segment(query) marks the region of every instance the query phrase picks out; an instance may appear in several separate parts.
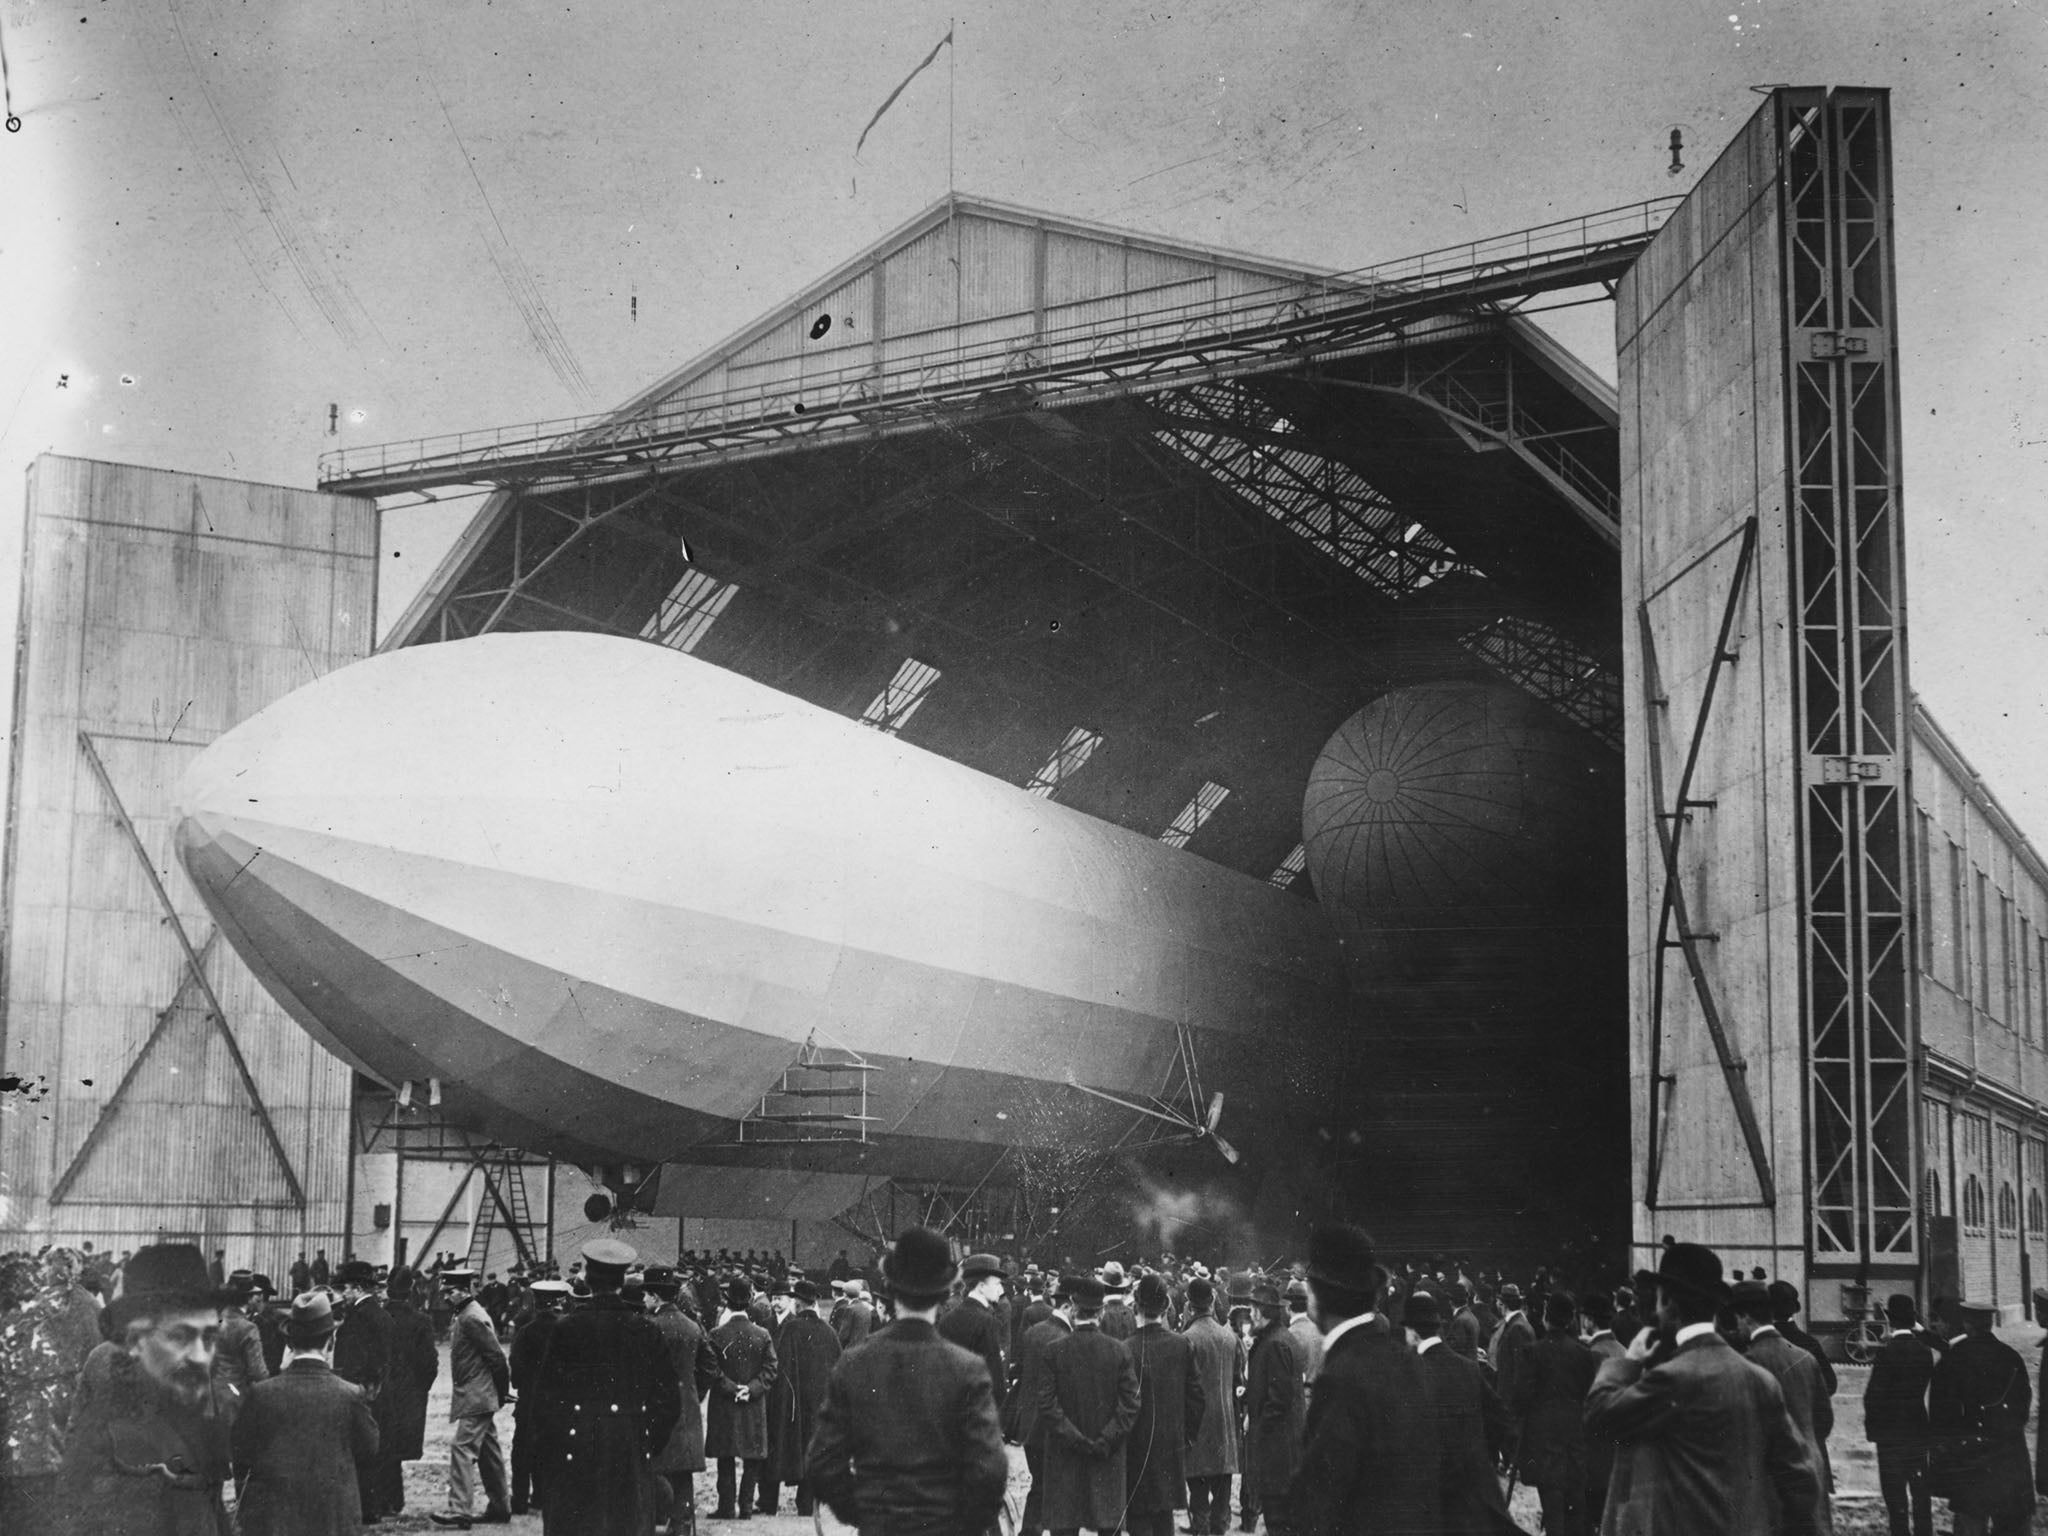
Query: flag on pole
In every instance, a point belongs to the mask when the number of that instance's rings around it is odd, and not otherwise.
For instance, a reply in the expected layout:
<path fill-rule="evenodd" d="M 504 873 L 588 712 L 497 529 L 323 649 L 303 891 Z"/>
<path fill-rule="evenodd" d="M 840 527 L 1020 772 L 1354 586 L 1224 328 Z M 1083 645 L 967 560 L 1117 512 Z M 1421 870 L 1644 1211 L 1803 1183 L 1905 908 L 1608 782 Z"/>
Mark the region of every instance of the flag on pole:
<path fill-rule="evenodd" d="M 934 63 L 941 51 L 953 42 L 954 36 L 953 30 L 950 26 L 948 31 L 885 99 L 863 129 L 857 141 L 855 153 L 857 157 L 869 133 L 917 76 Z"/>

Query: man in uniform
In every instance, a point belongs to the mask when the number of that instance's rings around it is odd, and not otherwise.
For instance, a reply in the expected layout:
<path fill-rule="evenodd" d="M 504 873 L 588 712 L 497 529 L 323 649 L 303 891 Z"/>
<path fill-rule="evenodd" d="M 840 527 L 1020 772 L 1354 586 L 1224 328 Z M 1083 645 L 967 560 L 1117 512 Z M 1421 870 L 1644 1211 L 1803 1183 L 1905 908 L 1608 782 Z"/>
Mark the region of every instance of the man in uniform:
<path fill-rule="evenodd" d="M 1005 1328 L 994 1310 L 1004 1293 L 1001 1259 L 986 1253 L 971 1255 L 962 1266 L 961 1277 L 966 1290 L 960 1304 L 943 1314 L 938 1325 L 941 1336 L 980 1356 L 990 1371 L 993 1392 L 999 1415 L 1003 1412 L 1007 1382 L 1006 1371 Z"/>
<path fill-rule="evenodd" d="M 476 1293 L 478 1275 L 471 1269 L 444 1270 L 442 1282 L 462 1303 L 451 1325 L 451 1385 L 450 1418 L 455 1426 L 451 1442 L 448 1484 L 449 1508 L 429 1514 L 435 1525 L 466 1529 L 472 1524 L 474 1489 L 480 1465 L 486 1502 L 483 1523 L 502 1523 L 510 1520 L 509 1495 L 505 1465 L 494 1416 L 510 1389 L 509 1368 L 489 1315 Z"/>
<path fill-rule="evenodd" d="M 2033 1519 L 2034 1483 L 2025 1433 L 2033 1391 L 2019 1353 L 1992 1334 L 1997 1308 L 1987 1301 L 1966 1300 L 1959 1304 L 1966 1332 L 1937 1363 L 1930 1384 L 1929 1417 L 1934 1446 L 1935 1493 L 1949 1499 L 1956 1536 L 2023 1536 Z"/>
<path fill-rule="evenodd" d="M 1186 1455 L 1191 1533 L 1195 1536 L 1221 1536 L 1229 1527 L 1231 1482 L 1238 1471 L 1241 1443 L 1238 1404 L 1244 1385 L 1243 1365 L 1235 1335 L 1214 1316 L 1214 1287 L 1208 1278 L 1198 1275 L 1187 1284 L 1186 1295 L 1190 1317 L 1183 1334 L 1191 1347 L 1194 1371 L 1202 1383 L 1205 1407 L 1198 1429 Z"/>
<path fill-rule="evenodd" d="M 539 1398 L 537 1485 L 544 1490 L 542 1527 L 547 1536 L 642 1536 L 653 1524 L 656 1500 L 650 1460 L 667 1442 L 681 1412 L 678 1382 L 659 1330 L 644 1313 L 630 1308 L 621 1296 L 626 1271 L 638 1256 L 626 1243 L 603 1237 L 580 1249 L 591 1294 L 587 1303 L 551 1324 L 534 1377 L 534 1394 Z"/>
<path fill-rule="evenodd" d="M 754 1297 L 751 1283 L 743 1276 L 729 1280 L 724 1297 L 725 1309 L 709 1339 L 719 1358 L 720 1373 L 712 1380 L 706 1431 L 706 1455 L 717 1460 L 717 1505 L 710 1518 L 723 1520 L 751 1517 L 754 1500 L 762 1494 L 767 1469 L 768 1439 L 767 1400 L 779 1368 L 770 1334 L 748 1315 Z"/>
<path fill-rule="evenodd" d="M 333 1372 L 361 1387 L 375 1414 L 389 1372 L 390 1320 L 377 1297 L 374 1265 L 360 1258 L 343 1261 L 335 1278 L 341 1289 L 340 1317 L 333 1342 Z M 378 1471 L 375 1461 L 358 1465 L 361 1519 L 371 1525 L 388 1512 L 380 1503 Z M 318 1250 L 314 1285 L 322 1284 L 325 1277 L 324 1250 Z"/>
<path fill-rule="evenodd" d="M 795 1309 L 785 1321 L 777 1340 L 777 1375 L 770 1397 L 775 1463 L 769 1470 L 770 1478 L 793 1486 L 797 1515 L 810 1518 L 815 1512 L 815 1493 L 805 1476 L 806 1454 L 829 1387 L 831 1373 L 843 1353 L 835 1332 L 818 1313 L 818 1289 L 810 1279 L 798 1279 L 791 1288 Z"/>
<path fill-rule="evenodd" d="M 861 1348 L 845 1354 L 834 1369 L 806 1462 L 806 1481 L 841 1521 L 868 1533 L 907 1532 L 960 1533 L 980 1531 L 996 1521 L 1009 1471 L 987 1368 L 979 1357 L 939 1337 L 936 1311 L 957 1274 L 944 1238 L 926 1228 L 912 1228 L 900 1235 L 882 1266 L 897 1317 Z"/>
<path fill-rule="evenodd" d="M 537 1378 L 550 1336 L 571 1291 L 566 1281 L 544 1278 L 528 1286 L 534 1310 L 516 1331 L 508 1358 L 509 1378 L 515 1398 L 515 1423 L 510 1458 L 510 1510 L 515 1515 L 544 1507 L 542 1475 L 539 1456 L 543 1417 Z"/>
<path fill-rule="evenodd" d="M 1170 1300 L 1164 1280 L 1149 1272 L 1138 1280 L 1134 1295 L 1137 1329 L 1124 1344 L 1138 1376 L 1139 1408 L 1126 1449 L 1126 1527 L 1133 1536 L 1172 1536 L 1175 1509 L 1187 1507 L 1187 1452 L 1206 1416 L 1206 1391 L 1188 1338 L 1163 1326 Z"/>

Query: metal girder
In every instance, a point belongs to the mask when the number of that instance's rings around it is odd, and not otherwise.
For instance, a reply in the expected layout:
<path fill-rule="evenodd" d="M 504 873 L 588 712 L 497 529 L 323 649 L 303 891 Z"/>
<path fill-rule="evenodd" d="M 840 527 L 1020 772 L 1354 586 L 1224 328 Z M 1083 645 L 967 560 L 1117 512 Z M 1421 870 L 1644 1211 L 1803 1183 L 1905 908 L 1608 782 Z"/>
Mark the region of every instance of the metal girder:
<path fill-rule="evenodd" d="M 89 733 L 82 730 L 77 735 L 82 754 L 109 803 L 114 816 L 140 866 L 172 932 L 183 952 L 188 978 L 205 998 L 207 1015 L 225 1045 L 255 1115 L 286 1182 L 292 1207 L 303 1210 L 306 1203 L 303 1187 L 286 1154 L 267 1107 L 205 971 L 202 956 L 194 946 L 133 823 Z M 119 1100 L 110 1098 L 101 1113 L 101 1123 L 110 1115 Z M 121 1085 L 124 1089 L 134 1076 L 132 1069 Z M 160 1035 L 160 1029 L 151 1035 L 152 1042 Z"/>
<path fill-rule="evenodd" d="M 636 419 L 580 418 L 333 453 L 321 460 L 320 488 L 367 496 L 463 483 L 508 484 L 553 476 L 584 480 L 716 455 L 782 450 L 930 426 L 937 412 L 1009 413 L 1058 399 L 1062 404 L 1152 391 L 1200 380 L 1299 366 L 1306 359 L 1356 355 L 1420 322 L 1611 278 L 1633 262 L 1675 200 L 1666 198 L 1469 247 L 1469 259 L 1412 259 L 1332 280 L 1328 291 L 1277 303 L 1271 294 L 1212 301 L 1180 314 L 1155 314 L 1038 338 L 1026 353 L 1008 339 L 942 349 L 899 364 L 896 378 L 877 380 L 865 363 L 845 377 L 808 379 L 766 396 L 757 388 Z"/>
<path fill-rule="evenodd" d="M 1504 616 L 1459 637 L 1460 644 L 1510 681 L 1592 733 L 1616 751 L 1622 750 L 1624 718 L 1619 676 L 1545 624 L 1527 618 Z"/>
<path fill-rule="evenodd" d="M 1737 659 L 1728 648 L 1756 550 L 1757 522 L 1753 516 L 1738 532 L 1719 542 L 1671 579 L 1675 582 L 1736 539 L 1739 547 L 1709 668 L 1689 735 L 1688 747 L 1672 809 L 1665 807 L 1661 718 L 1670 706 L 1660 673 L 1649 604 L 1655 593 L 1641 601 L 1637 615 L 1642 644 L 1645 725 L 1652 818 L 1665 873 L 1651 963 L 1653 969 L 1650 1020 L 1651 1057 L 1645 1206 L 1658 1209 L 1662 1166 L 1661 1129 L 1664 1095 L 1677 1079 L 1661 1070 L 1666 956 L 1673 946 L 1682 951 L 1700 1010 L 1716 1051 L 1759 1186 L 1760 1205 L 1775 1206 L 1775 1181 L 1747 1081 L 1747 1062 L 1734 1051 L 1699 949 L 1712 938 L 1692 928 L 1679 862 L 1683 833 L 1695 810 L 1710 809 L 1712 804 L 1691 799 L 1691 788 L 1722 671 Z"/>
<path fill-rule="evenodd" d="M 1162 420 L 1154 436 L 1216 480 L 1389 598 L 1400 598 L 1450 573 L 1470 570 L 1449 546 L 1401 511 L 1352 468 L 1322 453 L 1312 438 L 1295 430 L 1286 416 L 1251 393 L 1242 383 L 1195 385 L 1153 397 L 1147 405 Z"/>

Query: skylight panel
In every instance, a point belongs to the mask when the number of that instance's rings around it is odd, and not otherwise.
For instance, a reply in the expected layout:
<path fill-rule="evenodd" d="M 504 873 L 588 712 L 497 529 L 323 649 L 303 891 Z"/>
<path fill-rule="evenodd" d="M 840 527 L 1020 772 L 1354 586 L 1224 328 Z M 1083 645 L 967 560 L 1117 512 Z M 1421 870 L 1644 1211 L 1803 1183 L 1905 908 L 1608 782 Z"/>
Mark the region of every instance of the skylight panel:
<path fill-rule="evenodd" d="M 1201 788 L 1160 835 L 1159 841 L 1176 848 L 1185 848 L 1195 834 L 1213 815 L 1230 794 L 1229 788 L 1206 780 Z"/>
<path fill-rule="evenodd" d="M 1268 877 L 1268 883 L 1283 890 L 1289 889 L 1304 872 L 1306 855 L 1305 844 L 1297 843 L 1293 849 Z"/>
<path fill-rule="evenodd" d="M 1045 798 L 1055 798 L 1058 789 L 1084 765 L 1103 739 L 1100 734 L 1084 727 L 1077 726 L 1072 728 L 1046 763 L 1025 786 L 1028 793 Z"/>
<path fill-rule="evenodd" d="M 736 584 L 722 582 L 702 571 L 692 568 L 685 573 L 640 631 L 641 637 L 685 653 L 692 652 L 737 592 Z"/>
<path fill-rule="evenodd" d="M 861 723 L 888 734 L 898 734 L 921 705 L 932 686 L 941 675 L 939 670 L 913 658 L 906 658 L 891 681 L 866 708 L 861 717 Z"/>

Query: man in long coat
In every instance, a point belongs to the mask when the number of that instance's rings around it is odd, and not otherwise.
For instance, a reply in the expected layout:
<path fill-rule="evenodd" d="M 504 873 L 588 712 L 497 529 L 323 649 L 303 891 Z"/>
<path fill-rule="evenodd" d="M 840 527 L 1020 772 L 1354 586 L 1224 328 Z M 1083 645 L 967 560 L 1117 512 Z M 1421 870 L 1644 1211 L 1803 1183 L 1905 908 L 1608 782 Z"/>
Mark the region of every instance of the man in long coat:
<path fill-rule="evenodd" d="M 1439 1520 L 1440 1459 L 1429 1425 L 1430 1399 L 1420 1365 L 1400 1329 L 1387 1327 L 1375 1311 L 1383 1272 L 1375 1265 L 1372 1240 L 1356 1226 L 1321 1227 L 1312 1235 L 1307 1275 L 1313 1316 L 1324 1331 L 1325 1354 L 1305 1423 L 1295 1476 L 1289 1488 L 1272 1490 L 1269 1527 L 1302 1536 L 1324 1536 L 1363 1531 L 1435 1531 Z"/>
<path fill-rule="evenodd" d="M 941 1338 L 935 1316 L 957 1273 L 945 1238 L 926 1228 L 911 1228 L 899 1235 L 882 1268 L 898 1316 L 861 1348 L 848 1351 L 833 1370 L 807 1458 L 804 1478 L 841 1521 L 867 1532 L 962 1533 L 983 1530 L 997 1519 L 1009 1470 L 986 1367 L 979 1357 Z"/>
<path fill-rule="evenodd" d="M 1794 1427 L 1776 1379 L 1742 1359 L 1715 1330 L 1715 1318 L 1726 1297 L 1720 1258 L 1709 1248 L 1677 1242 L 1662 1249 L 1657 1274 L 1637 1276 L 1642 1295 L 1654 1295 L 1658 1325 L 1675 1332 L 1675 1349 L 1662 1348 L 1657 1330 L 1644 1328 L 1621 1355 L 1600 1365 L 1586 1408 L 1586 1429 L 1614 1437 L 1618 1446 L 1603 1532 L 1754 1532 L 1761 1536 L 1812 1536 L 1821 1480 L 1810 1447 Z"/>
<path fill-rule="evenodd" d="M 712 1380 L 706 1431 L 706 1456 L 717 1460 L 717 1504 L 711 1519 L 749 1518 L 768 1466 L 768 1398 L 779 1368 L 770 1334 L 751 1319 L 747 1310 L 754 1298 L 751 1283 L 742 1276 L 728 1281 L 723 1315 L 709 1337 L 719 1359 L 719 1374 Z"/>
<path fill-rule="evenodd" d="M 1248 1356 L 1245 1399 L 1246 1431 L 1240 1506 L 1245 1530 L 1254 1530 L 1259 1514 L 1266 1515 L 1269 1529 L 1277 1529 L 1285 1519 L 1279 1507 L 1298 1465 L 1306 1416 L 1305 1360 L 1288 1324 L 1288 1313 L 1280 1291 L 1269 1282 L 1258 1283 L 1251 1300 L 1263 1316 Z"/>
<path fill-rule="evenodd" d="M 1615 1460 L 1616 1447 L 1612 1436 L 1590 1430 L 1586 1434 L 1586 1514 L 1588 1529 L 1597 1532 L 1602 1527 L 1606 1496 Z M 1579 1305 L 1584 1324 L 1586 1345 L 1596 1358 L 1596 1378 L 1599 1364 L 1624 1354 L 1626 1345 L 1618 1339 L 1614 1329 L 1614 1304 L 1610 1295 L 1602 1291 L 1587 1291 L 1580 1296 Z"/>
<path fill-rule="evenodd" d="M 343 1296 L 333 1348 L 333 1369 L 337 1375 L 360 1386 L 375 1413 L 389 1372 L 390 1320 L 376 1294 L 375 1267 L 362 1258 L 343 1261 L 336 1277 Z M 362 1518 L 373 1522 L 386 1512 L 380 1507 L 377 1466 L 373 1462 L 358 1467 Z M 323 1282 L 324 1252 L 316 1266 L 315 1285 Z"/>
<path fill-rule="evenodd" d="M 1769 1288 L 1752 1279 L 1734 1286 L 1733 1305 L 1739 1328 L 1746 1341 L 1745 1359 L 1770 1372 L 1777 1381 L 1796 1429 L 1812 1447 L 1817 1467 L 1826 1469 L 1825 1446 L 1833 1424 L 1832 1404 L 1811 1354 L 1781 1334 Z M 1822 1530 L 1831 1527 L 1824 1475 L 1820 1506 L 1814 1521 Z"/>
<path fill-rule="evenodd" d="M 875 1328 L 875 1307 L 868 1297 L 865 1281 L 856 1275 L 845 1282 L 843 1306 L 835 1306 L 831 1321 L 844 1349 L 850 1350 L 865 1342 Z"/>
<path fill-rule="evenodd" d="M 254 1383 L 232 1428 L 233 1465 L 240 1493 L 237 1510 L 238 1536 L 357 1536 L 362 1527 L 357 1468 L 379 1460 L 379 1431 L 363 1389 L 335 1374 L 331 1367 L 334 1316 L 325 1294 L 311 1293 L 296 1300 L 286 1327 L 288 1361 L 280 1375 Z"/>
<path fill-rule="evenodd" d="M 1197 1536 L 1220 1536 L 1229 1528 L 1231 1480 L 1238 1473 L 1241 1443 L 1238 1403 L 1244 1387 L 1244 1370 L 1236 1336 L 1214 1316 L 1214 1289 L 1209 1279 L 1198 1277 L 1188 1283 L 1186 1295 L 1191 1316 L 1183 1334 L 1190 1346 L 1193 1370 L 1202 1383 L 1206 1408 L 1185 1458 L 1191 1529 Z"/>
<path fill-rule="evenodd" d="M 986 1253 L 972 1255 L 963 1262 L 961 1278 L 966 1291 L 959 1304 L 943 1314 L 938 1322 L 941 1336 L 979 1355 L 990 1370 L 999 1417 L 1004 1411 L 1007 1380 L 1007 1327 L 995 1310 L 1005 1292 L 1001 1261 L 996 1256 Z"/>
<path fill-rule="evenodd" d="M 1875 1447 L 1880 1492 L 1886 1507 L 1892 1536 L 1932 1536 L 1932 1509 L 1927 1477 L 1931 1438 L 1927 1397 L 1934 1370 L 1933 1351 L 1916 1328 L 1917 1308 L 1912 1296 L 1895 1293 L 1885 1304 L 1890 1334 L 1873 1364 L 1863 1399 L 1866 1436 Z"/>
<path fill-rule="evenodd" d="M 1585 1536 L 1584 1498 L 1587 1482 L 1584 1404 L 1598 1370 L 1598 1359 L 1576 1335 L 1577 1308 L 1572 1296 L 1553 1291 L 1544 1303 L 1545 1334 L 1520 1353 L 1508 1408 L 1520 1426 L 1518 1457 L 1521 1480 L 1539 1491 L 1545 1536 Z"/>
<path fill-rule="evenodd" d="M 541 1427 L 544 1419 L 538 1377 L 548 1341 L 571 1291 L 567 1283 L 559 1280 L 537 1280 L 528 1288 L 534 1309 L 519 1326 L 508 1354 L 509 1378 L 515 1397 L 515 1424 L 510 1455 L 510 1509 L 516 1516 L 544 1506 L 544 1478 L 540 1458 Z M 694 1397 L 686 1406 L 686 1411 L 697 1410 Z M 701 1470 L 701 1419 L 698 1462 Z"/>
<path fill-rule="evenodd" d="M 1505 1411 L 1474 1359 L 1459 1354 L 1440 1333 L 1441 1304 L 1429 1291 L 1417 1291 L 1404 1305 L 1403 1324 L 1418 1337 L 1416 1348 L 1439 1471 L 1438 1496 L 1444 1536 L 1491 1536 L 1512 1530 L 1491 1450 L 1498 1432 L 1488 1427 L 1505 1418 Z"/>
<path fill-rule="evenodd" d="M 666 1443 L 653 1455 L 649 1466 L 655 1480 L 655 1524 L 684 1536 L 695 1529 L 694 1476 L 705 1469 L 702 1395 L 719 1370 L 718 1357 L 700 1323 L 676 1304 L 681 1288 L 680 1277 L 668 1266 L 650 1266 L 642 1281 L 648 1302 L 648 1316 L 663 1342 L 668 1367 L 676 1379 L 681 1411 Z M 517 1346 L 515 1342 L 515 1378 L 517 1373 Z"/>
<path fill-rule="evenodd" d="M 1149 1272 L 1137 1282 L 1134 1299 L 1137 1328 L 1124 1345 L 1137 1372 L 1140 1402 L 1125 1452 L 1127 1493 L 1125 1526 L 1133 1536 L 1173 1536 L 1173 1510 L 1187 1507 L 1186 1452 L 1206 1416 L 1206 1393 L 1188 1338 L 1163 1326 L 1169 1299 L 1163 1280 Z"/>
<path fill-rule="evenodd" d="M 1046 1431 L 1039 1411 L 1048 1379 L 1045 1356 L 1052 1344 L 1072 1333 L 1072 1300 L 1063 1293 L 1059 1298 L 1061 1304 L 1027 1330 L 1020 1346 L 1017 1388 L 1010 1402 L 1013 1411 L 1008 1436 L 1024 1447 L 1030 1482 L 1020 1526 L 1022 1536 L 1037 1536 L 1043 1528 L 1043 1507 L 1046 1479 L 1044 1456 Z"/>
<path fill-rule="evenodd" d="M 428 1397 L 440 1365 L 432 1322 L 413 1300 L 416 1281 L 412 1269 L 402 1265 L 392 1269 L 387 1277 L 384 1310 L 389 1323 L 386 1381 L 374 1408 L 381 1442 L 374 1481 L 378 1508 L 387 1515 L 404 1509 L 403 1465 L 423 1457 Z"/>
<path fill-rule="evenodd" d="M 776 1480 L 793 1486 L 797 1515 L 810 1518 L 815 1512 L 815 1491 L 805 1477 L 806 1454 L 829 1388 L 831 1373 L 844 1352 L 834 1331 L 818 1312 L 819 1291 L 813 1281 L 804 1278 L 793 1283 L 794 1312 L 783 1323 L 776 1350 L 777 1374 L 769 1399 L 777 1461 L 771 1472 Z"/>
<path fill-rule="evenodd" d="M 1122 1525 L 1127 1494 L 1126 1441 L 1140 1408 L 1135 1362 L 1119 1342 L 1101 1333 L 1104 1284 L 1090 1275 L 1076 1275 L 1068 1283 L 1074 1301 L 1073 1333 L 1052 1341 L 1046 1350 L 1038 1411 L 1044 1435 L 1045 1494 L 1042 1511 L 1048 1528 L 1056 1533 L 1090 1529 L 1112 1534 Z"/>
<path fill-rule="evenodd" d="M 2019 1353 L 1992 1334 L 1997 1308 L 1988 1302 L 1966 1301 L 1959 1305 L 1967 1331 L 1936 1364 L 1930 1387 L 1929 1416 L 1934 1445 L 1935 1494 L 1948 1498 L 1958 1536 L 2024 1536 L 2031 1520 L 2035 1485 L 2025 1435 L 2033 1390 Z"/>
<path fill-rule="evenodd" d="M 544 1536 L 642 1536 L 652 1525 L 656 1500 L 650 1458 L 667 1443 L 681 1411 L 677 1380 L 654 1323 L 621 1296 L 626 1269 L 637 1256 L 629 1245 L 607 1237 L 585 1244 L 581 1250 L 591 1295 L 582 1309 L 563 1315 L 551 1328 L 533 1388 L 541 1407 L 539 1460 Z"/>

